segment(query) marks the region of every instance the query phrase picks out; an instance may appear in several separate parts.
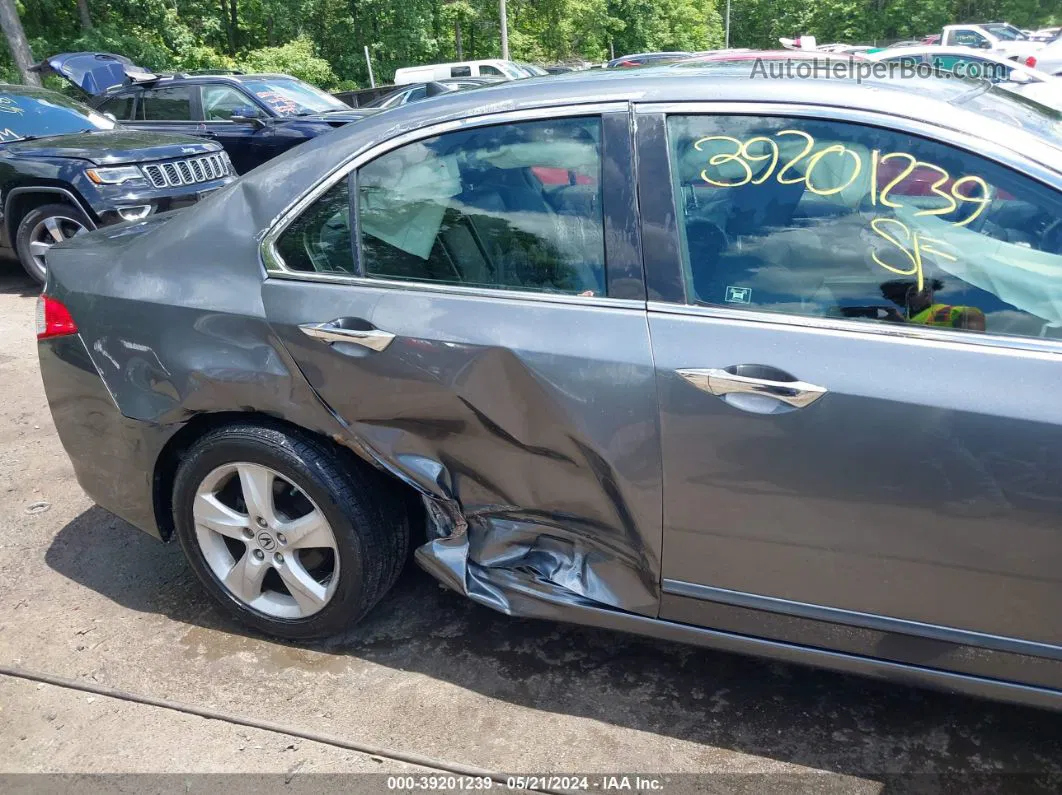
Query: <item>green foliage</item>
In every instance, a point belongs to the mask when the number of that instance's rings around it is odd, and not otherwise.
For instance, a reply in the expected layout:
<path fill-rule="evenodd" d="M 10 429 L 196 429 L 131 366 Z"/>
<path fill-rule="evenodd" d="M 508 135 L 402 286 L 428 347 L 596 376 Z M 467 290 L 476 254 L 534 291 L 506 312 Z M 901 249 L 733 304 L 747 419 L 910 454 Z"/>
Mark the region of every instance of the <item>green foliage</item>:
<path fill-rule="evenodd" d="M 464 59 L 500 56 L 498 0 L 88 0 L 93 27 L 83 31 L 76 0 L 18 0 L 21 18 L 36 59 L 62 51 L 97 50 L 121 53 L 154 71 L 220 68 L 287 72 L 328 89 L 346 89 L 369 84 L 363 49 L 368 45 L 377 82 L 389 81 L 397 67 L 456 60 L 456 31 L 460 26 Z M 615 55 L 656 50 L 699 50 L 722 47 L 725 0 L 508 0 L 510 48 L 513 59 L 544 63 L 579 57 L 597 61 Z M 1062 22 L 1060 0 L 816 0 L 732 0 L 730 46 L 777 48 L 779 38 L 813 33 L 820 42 L 882 43 L 936 32 L 950 22 L 1005 19 L 1024 28 Z M 5 50 L 0 49 L 0 79 L 18 79 Z"/>
<path fill-rule="evenodd" d="M 314 44 L 309 38 L 302 36 L 280 46 L 259 48 L 251 51 L 237 61 L 238 67 L 248 72 L 279 73 L 289 74 L 324 88 L 332 88 L 339 82 L 329 63 L 315 54 Z"/>

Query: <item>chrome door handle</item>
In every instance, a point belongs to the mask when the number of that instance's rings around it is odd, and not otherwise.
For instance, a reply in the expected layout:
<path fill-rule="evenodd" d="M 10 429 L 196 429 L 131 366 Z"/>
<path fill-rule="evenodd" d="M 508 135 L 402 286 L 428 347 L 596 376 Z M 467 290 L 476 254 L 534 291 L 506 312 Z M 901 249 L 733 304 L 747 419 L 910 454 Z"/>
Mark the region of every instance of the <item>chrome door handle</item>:
<path fill-rule="evenodd" d="M 349 329 L 339 326 L 334 322 L 301 324 L 299 328 L 304 333 L 327 344 L 336 343 L 353 343 L 377 351 L 384 351 L 394 339 L 396 335 L 389 332 L 377 329 Z"/>
<path fill-rule="evenodd" d="M 813 403 L 829 390 L 824 387 L 800 381 L 778 381 L 732 374 L 725 369 L 681 369 L 676 372 L 698 389 L 720 397 L 736 393 L 742 393 L 768 396 L 795 408 L 803 408 Z"/>

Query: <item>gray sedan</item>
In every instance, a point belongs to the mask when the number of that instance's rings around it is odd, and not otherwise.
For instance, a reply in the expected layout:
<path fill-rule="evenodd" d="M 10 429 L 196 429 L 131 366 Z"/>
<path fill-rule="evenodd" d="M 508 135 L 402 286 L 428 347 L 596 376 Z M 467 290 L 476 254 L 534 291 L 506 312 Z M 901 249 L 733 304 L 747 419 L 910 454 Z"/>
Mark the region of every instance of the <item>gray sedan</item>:
<path fill-rule="evenodd" d="M 579 74 L 455 94 L 445 103 L 414 103 L 309 141 L 185 211 L 93 233 L 53 249 L 38 325 L 41 368 L 54 420 L 83 487 L 101 505 L 161 540 L 177 539 L 205 587 L 233 617 L 268 635 L 299 641 L 338 633 L 366 614 L 390 588 L 409 557 L 456 592 L 507 614 L 557 619 L 1040 705 L 1062 706 L 1062 464 L 1062 128 L 1058 115 L 1006 92 L 952 80 L 920 80 L 914 93 L 899 82 L 830 77 L 763 80 L 721 70 L 645 70 L 627 75 Z"/>

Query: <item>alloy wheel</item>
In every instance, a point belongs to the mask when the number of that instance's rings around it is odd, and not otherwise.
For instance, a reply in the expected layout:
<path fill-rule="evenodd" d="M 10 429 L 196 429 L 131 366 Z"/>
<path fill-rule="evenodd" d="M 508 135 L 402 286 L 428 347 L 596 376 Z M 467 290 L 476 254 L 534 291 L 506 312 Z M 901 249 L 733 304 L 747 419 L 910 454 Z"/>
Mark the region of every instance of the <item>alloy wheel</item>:
<path fill-rule="evenodd" d="M 195 495 L 193 510 L 196 537 L 204 560 L 230 595 L 246 606 L 274 618 L 299 619 L 313 615 L 325 607 L 335 593 L 339 578 L 339 556 L 335 534 L 321 510 L 299 487 L 271 468 L 247 462 L 235 462 L 214 469 L 201 483 Z"/>
<path fill-rule="evenodd" d="M 66 216 L 52 215 L 42 219 L 33 228 L 29 237 L 29 250 L 35 267 L 43 274 L 46 270 L 45 255 L 53 245 L 86 232 L 87 228 L 78 220 Z"/>

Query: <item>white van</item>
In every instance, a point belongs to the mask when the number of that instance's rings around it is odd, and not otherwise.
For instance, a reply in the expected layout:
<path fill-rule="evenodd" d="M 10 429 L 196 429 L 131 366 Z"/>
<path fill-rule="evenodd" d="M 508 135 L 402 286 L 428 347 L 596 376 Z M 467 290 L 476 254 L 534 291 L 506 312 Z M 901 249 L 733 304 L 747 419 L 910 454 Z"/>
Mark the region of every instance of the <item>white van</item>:
<path fill-rule="evenodd" d="M 434 81 L 460 77 L 494 77 L 504 80 L 520 79 L 529 76 L 521 68 L 511 61 L 496 59 L 488 59 L 400 68 L 396 71 L 393 83 L 397 85 Z"/>

